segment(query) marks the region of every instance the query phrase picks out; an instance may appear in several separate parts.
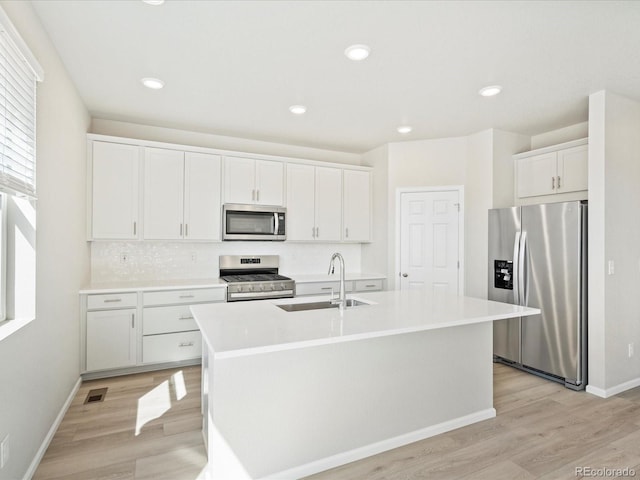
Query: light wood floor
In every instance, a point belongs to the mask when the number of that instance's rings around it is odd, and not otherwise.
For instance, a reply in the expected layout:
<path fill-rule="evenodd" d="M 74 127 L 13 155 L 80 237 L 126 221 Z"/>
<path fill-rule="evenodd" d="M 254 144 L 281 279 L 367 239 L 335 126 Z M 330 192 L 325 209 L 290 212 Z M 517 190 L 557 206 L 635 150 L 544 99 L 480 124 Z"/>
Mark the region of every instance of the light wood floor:
<path fill-rule="evenodd" d="M 133 479 L 176 480 L 195 480 L 206 464 L 206 455 L 203 444 L 200 387 L 200 366 L 195 366 L 84 382 L 64 418 L 34 476 L 34 480 L 56 479 L 75 480 L 129 480 Z M 83 404 L 89 390 L 108 386 L 106 398 L 100 403 Z"/>
<path fill-rule="evenodd" d="M 640 478 L 640 387 L 606 400 L 581 392 L 570 391 L 559 385 L 502 365 L 494 365 L 494 404 L 498 414 L 496 418 L 466 427 L 312 476 L 308 480 L 403 480 L 416 479 L 517 480 L 540 479 L 557 480 L 582 478 L 575 468 L 632 468 Z M 199 366 L 90 382 L 83 384 L 33 479 L 104 480 L 152 479 L 196 480 L 206 462 L 201 433 Z M 108 385 L 109 390 L 103 404 L 83 405 L 87 390 Z M 183 371 L 187 395 L 179 401 L 173 375 Z M 135 432 L 139 406 L 145 406 L 151 419 Z M 164 412 L 167 384 L 172 408 Z M 602 475 L 596 478 L 614 478 Z"/>

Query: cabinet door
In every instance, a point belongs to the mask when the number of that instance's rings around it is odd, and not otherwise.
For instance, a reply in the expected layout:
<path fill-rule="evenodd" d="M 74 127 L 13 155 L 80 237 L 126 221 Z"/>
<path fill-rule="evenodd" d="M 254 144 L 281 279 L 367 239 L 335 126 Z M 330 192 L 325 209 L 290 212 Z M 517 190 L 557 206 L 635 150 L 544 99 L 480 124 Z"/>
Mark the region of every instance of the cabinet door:
<path fill-rule="evenodd" d="M 370 177 L 370 173 L 365 171 L 345 170 L 343 179 L 344 183 L 343 189 L 344 193 L 344 226 L 343 239 L 347 241 L 362 242 L 366 242 L 370 240 L 370 218 L 371 212 Z"/>
<path fill-rule="evenodd" d="M 184 238 L 191 240 L 220 240 L 221 204 L 221 158 L 216 155 L 186 152 L 185 156 L 184 203 Z"/>
<path fill-rule="evenodd" d="M 145 153 L 144 178 L 144 239 L 180 239 L 183 235 L 183 197 L 184 153 L 180 151 L 151 148 L 146 148 Z"/>
<path fill-rule="evenodd" d="M 137 239 L 138 201 L 138 194 L 139 148 L 135 146 L 95 141 L 92 144 L 92 226 L 91 237 L 95 239 Z"/>
<path fill-rule="evenodd" d="M 315 218 L 314 214 L 315 202 L 315 167 L 307 165 L 291 164 L 287 164 L 287 206 L 286 229 L 287 240 L 301 241 L 308 240 L 313 240 L 315 236 Z"/>
<path fill-rule="evenodd" d="M 284 164 L 280 162 L 256 160 L 256 203 L 266 205 L 282 206 L 284 204 L 283 191 Z"/>
<path fill-rule="evenodd" d="M 323 241 L 340 241 L 342 236 L 342 170 L 337 168 L 321 167 L 316 167 L 315 192 L 315 196 L 316 240 Z"/>
<path fill-rule="evenodd" d="M 255 160 L 238 157 L 226 157 L 224 164 L 225 169 L 224 176 L 224 193 L 225 203 L 229 203 L 250 204 L 255 203 L 256 192 L 255 179 Z"/>
<path fill-rule="evenodd" d="M 135 333 L 136 309 L 125 309 L 123 310 L 116 310 L 88 312 L 86 319 L 86 371 L 92 371 L 131 366 L 136 364 L 135 345 Z"/>
<path fill-rule="evenodd" d="M 588 189 L 588 145 L 578 146 L 558 151 L 557 154 L 557 177 L 556 188 L 558 193 L 563 193 L 581 191 Z"/>
<path fill-rule="evenodd" d="M 550 153 L 537 155 L 517 160 L 517 191 L 519 197 L 528 197 L 542 195 L 546 195 L 555 193 L 556 162 L 556 151 Z"/>

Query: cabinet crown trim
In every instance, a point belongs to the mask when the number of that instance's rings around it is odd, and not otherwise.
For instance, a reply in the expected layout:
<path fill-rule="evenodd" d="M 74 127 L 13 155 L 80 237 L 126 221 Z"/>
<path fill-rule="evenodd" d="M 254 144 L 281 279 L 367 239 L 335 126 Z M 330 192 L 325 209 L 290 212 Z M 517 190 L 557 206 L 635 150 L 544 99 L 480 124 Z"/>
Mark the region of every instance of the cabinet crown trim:
<path fill-rule="evenodd" d="M 537 155 L 554 152 L 582 145 L 588 145 L 588 138 L 583 138 L 581 139 L 575 140 L 533 150 L 528 151 L 513 155 L 513 159 L 517 160 Z"/>

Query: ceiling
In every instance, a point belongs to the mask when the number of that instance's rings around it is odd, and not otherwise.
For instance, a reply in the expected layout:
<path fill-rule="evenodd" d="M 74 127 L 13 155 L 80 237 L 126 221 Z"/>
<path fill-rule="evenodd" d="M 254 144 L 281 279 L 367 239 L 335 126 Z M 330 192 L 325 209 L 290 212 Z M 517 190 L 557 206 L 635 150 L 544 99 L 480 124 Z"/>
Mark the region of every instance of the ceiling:
<path fill-rule="evenodd" d="M 162 6 L 151 6 L 139 0 L 113 1 L 36 0 L 32 2 L 92 117 L 351 152 L 364 152 L 388 142 L 460 136 L 491 128 L 533 135 L 587 120 L 589 94 L 604 89 L 640 100 L 640 2 L 598 1 L 209 1 L 167 0 Z M 361 42 L 371 47 L 371 56 L 362 62 L 349 61 L 343 53 L 347 46 Z M 159 77 L 166 83 L 162 90 L 149 90 L 140 84 L 141 77 Z M 480 97 L 477 92 L 482 86 L 500 84 L 504 91 L 495 98 Z M 293 104 L 306 104 L 308 113 L 295 117 L 287 108 Z M 414 128 L 409 135 L 400 135 L 395 128 L 406 123 Z"/>

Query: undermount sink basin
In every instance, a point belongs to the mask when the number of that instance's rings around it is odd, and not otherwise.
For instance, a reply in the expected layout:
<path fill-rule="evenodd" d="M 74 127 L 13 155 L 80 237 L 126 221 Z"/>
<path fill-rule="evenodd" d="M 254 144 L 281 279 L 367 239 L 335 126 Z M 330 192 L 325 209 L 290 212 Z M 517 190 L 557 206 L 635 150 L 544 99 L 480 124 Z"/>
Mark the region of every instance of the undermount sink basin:
<path fill-rule="evenodd" d="M 282 304 L 278 304 L 277 306 L 282 309 L 286 311 L 291 312 L 311 310 L 333 308 L 338 308 L 339 305 L 330 301 L 319 301 L 317 302 L 298 303 Z M 346 307 L 353 307 L 363 305 L 369 305 L 369 303 L 354 299 L 346 299 Z"/>

